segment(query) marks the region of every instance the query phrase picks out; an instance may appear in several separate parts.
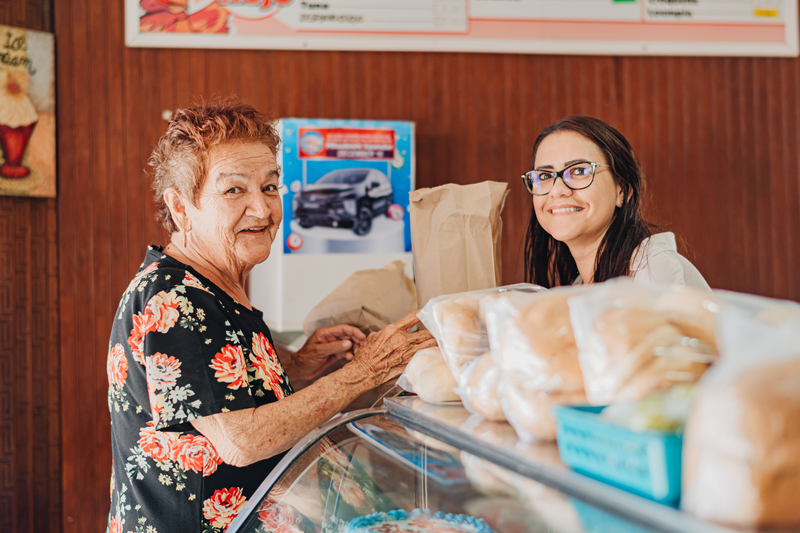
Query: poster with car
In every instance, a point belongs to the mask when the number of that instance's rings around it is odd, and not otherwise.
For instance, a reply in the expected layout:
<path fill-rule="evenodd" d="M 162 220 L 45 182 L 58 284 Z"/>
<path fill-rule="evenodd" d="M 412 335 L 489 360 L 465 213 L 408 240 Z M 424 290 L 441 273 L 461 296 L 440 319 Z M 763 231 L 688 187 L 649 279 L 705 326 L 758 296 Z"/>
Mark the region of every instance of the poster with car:
<path fill-rule="evenodd" d="M 414 188 L 413 157 L 413 123 L 396 121 L 316 120 L 289 118 L 279 122 L 283 144 L 279 161 L 287 190 L 284 196 L 284 254 L 368 253 L 402 253 L 411 251 L 410 227 L 408 211 L 409 193 Z"/>
<path fill-rule="evenodd" d="M 276 158 L 281 168 L 283 220 L 273 242 L 270 257 L 251 271 L 249 278 L 249 292 L 251 303 L 263 312 L 264 318 L 273 332 L 302 332 L 303 320 L 317 304 L 356 271 L 381 268 L 398 260 L 406 265 L 405 274 L 413 279 L 409 209 L 409 191 L 415 188 L 415 163 L 414 122 L 400 121 L 284 118 L 278 122 L 282 142 Z"/>

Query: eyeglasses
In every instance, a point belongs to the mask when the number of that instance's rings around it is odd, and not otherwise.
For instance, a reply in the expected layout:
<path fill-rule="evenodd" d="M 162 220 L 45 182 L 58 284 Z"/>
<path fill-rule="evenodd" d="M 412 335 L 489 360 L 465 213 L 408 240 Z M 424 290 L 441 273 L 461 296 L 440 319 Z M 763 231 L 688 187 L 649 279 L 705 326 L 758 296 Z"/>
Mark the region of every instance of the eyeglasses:
<path fill-rule="evenodd" d="M 567 167 L 560 171 L 532 170 L 522 175 L 522 179 L 527 189 L 531 194 L 540 196 L 548 194 L 552 189 L 556 180 L 560 177 L 565 186 L 572 190 L 579 190 L 587 188 L 592 184 L 595 173 L 598 166 L 603 166 L 608 167 L 608 165 L 590 162 L 581 162 Z"/>

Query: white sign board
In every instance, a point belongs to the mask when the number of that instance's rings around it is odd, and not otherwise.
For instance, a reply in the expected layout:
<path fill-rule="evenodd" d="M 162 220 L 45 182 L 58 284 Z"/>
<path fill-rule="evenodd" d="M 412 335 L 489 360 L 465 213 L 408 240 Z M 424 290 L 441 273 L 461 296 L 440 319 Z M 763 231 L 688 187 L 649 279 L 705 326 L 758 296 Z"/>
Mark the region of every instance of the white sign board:
<path fill-rule="evenodd" d="M 189 0 L 185 3 L 166 0 L 126 0 L 126 38 L 128 46 L 163 47 L 329 50 L 431 51 L 640 55 L 783 56 L 798 56 L 798 0 Z"/>

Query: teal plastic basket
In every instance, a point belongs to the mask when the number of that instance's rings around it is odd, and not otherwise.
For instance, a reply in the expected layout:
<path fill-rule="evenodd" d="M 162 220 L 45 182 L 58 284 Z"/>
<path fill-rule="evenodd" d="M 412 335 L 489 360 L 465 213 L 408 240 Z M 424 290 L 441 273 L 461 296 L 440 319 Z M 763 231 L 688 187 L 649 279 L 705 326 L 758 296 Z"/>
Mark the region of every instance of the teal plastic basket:
<path fill-rule="evenodd" d="M 660 503 L 677 507 L 680 499 L 682 436 L 675 434 L 655 431 L 635 432 L 625 427 L 603 419 L 598 414 L 604 407 L 588 406 L 567 407 L 563 406 L 554 408 L 556 422 L 557 442 L 561 460 L 575 471 Z"/>

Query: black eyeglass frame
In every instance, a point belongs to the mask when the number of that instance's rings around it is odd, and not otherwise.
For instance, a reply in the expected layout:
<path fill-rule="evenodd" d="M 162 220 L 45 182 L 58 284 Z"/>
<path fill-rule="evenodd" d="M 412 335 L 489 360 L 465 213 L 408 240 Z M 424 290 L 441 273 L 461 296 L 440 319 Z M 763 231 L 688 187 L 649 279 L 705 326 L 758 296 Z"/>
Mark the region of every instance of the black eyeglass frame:
<path fill-rule="evenodd" d="M 522 175 L 521 177 L 526 188 L 530 194 L 537 196 L 543 196 L 549 194 L 555 184 L 556 180 L 560 177 L 565 186 L 571 190 L 582 190 L 588 188 L 593 182 L 596 172 L 597 167 L 600 166 L 610 167 L 610 165 L 597 163 L 588 161 L 582 161 L 566 167 L 560 171 L 543 171 L 531 170 Z M 580 187 L 572 187 L 564 178 L 564 174 L 568 173 L 569 169 L 581 164 L 590 164 L 592 167 L 592 173 L 590 181 L 587 185 Z M 533 192 L 532 179 L 533 172 L 547 172 L 553 174 L 553 183 L 550 190 L 544 193 L 537 193 Z"/>

